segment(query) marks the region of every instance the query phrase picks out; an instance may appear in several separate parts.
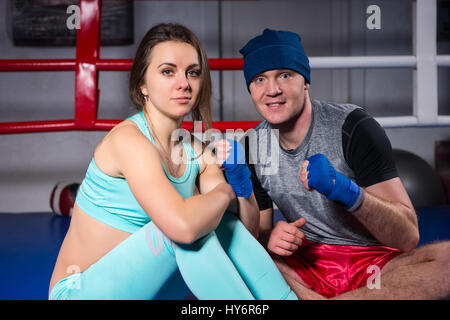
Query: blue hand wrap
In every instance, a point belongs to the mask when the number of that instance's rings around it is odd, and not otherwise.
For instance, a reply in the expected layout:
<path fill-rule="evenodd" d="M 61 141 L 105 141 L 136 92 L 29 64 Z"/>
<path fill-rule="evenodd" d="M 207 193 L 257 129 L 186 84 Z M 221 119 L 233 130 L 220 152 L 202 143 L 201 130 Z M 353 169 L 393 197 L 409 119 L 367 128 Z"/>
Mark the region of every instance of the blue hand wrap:
<path fill-rule="evenodd" d="M 234 140 L 228 139 L 227 140 L 232 148 L 227 152 L 231 153 L 223 163 L 222 166 L 225 170 L 225 175 L 228 182 L 232 187 L 238 197 L 249 198 L 253 191 L 252 183 L 250 178 L 251 174 L 249 169 L 246 163 L 245 156 L 245 152 L 241 144 Z"/>
<path fill-rule="evenodd" d="M 353 181 L 335 170 L 324 154 L 316 154 L 306 159 L 310 162 L 307 168 L 308 172 L 308 186 L 315 189 L 324 195 L 330 200 L 335 200 L 344 204 L 347 210 L 352 211 L 356 210 L 362 203 L 364 196 L 364 191 Z"/>

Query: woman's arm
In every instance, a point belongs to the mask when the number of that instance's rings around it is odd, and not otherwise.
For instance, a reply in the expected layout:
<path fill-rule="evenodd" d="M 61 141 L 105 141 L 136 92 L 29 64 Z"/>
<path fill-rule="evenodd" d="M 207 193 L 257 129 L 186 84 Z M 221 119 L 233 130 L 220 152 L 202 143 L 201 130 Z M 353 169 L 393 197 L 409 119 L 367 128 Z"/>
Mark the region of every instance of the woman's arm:
<path fill-rule="evenodd" d="M 239 215 L 240 219 L 249 232 L 257 239 L 259 228 L 259 212 L 255 197 L 253 193 L 248 199 L 242 197 L 238 197 L 239 210 Z M 210 164 L 205 164 L 206 168 L 200 175 L 199 179 L 200 183 L 200 191 L 202 194 L 206 194 L 212 190 L 219 184 L 226 183 L 225 179 L 222 172 L 216 163 L 212 163 Z"/>
<path fill-rule="evenodd" d="M 224 139 L 215 143 L 214 146 L 216 149 L 216 153 L 215 157 L 212 153 L 205 155 L 206 159 L 211 159 L 211 156 L 215 161 L 208 170 L 209 172 L 203 180 L 208 180 L 211 185 L 220 182 L 225 181 L 222 171 L 231 170 L 229 165 L 224 169 L 219 169 L 226 159 L 230 157 L 230 151 L 234 157 L 234 153 L 241 152 L 242 161 L 239 165 L 246 165 L 244 162 L 244 149 L 240 150 L 237 148 L 238 144 L 234 147 L 234 152 L 230 143 L 231 142 Z M 241 221 L 250 233 L 256 238 L 258 238 L 259 230 L 259 218 L 260 218 L 258 205 L 250 183 L 248 192 L 244 197 L 241 193 L 237 195 L 239 208 L 238 209 L 239 217 Z M 204 161 L 207 163 L 211 163 L 211 161 Z M 243 176 L 238 179 L 245 179 Z M 241 180 L 238 180 L 238 185 Z"/>
<path fill-rule="evenodd" d="M 158 152 L 147 138 L 134 126 L 123 126 L 112 135 L 110 141 L 110 153 L 115 162 L 116 168 L 126 179 L 133 194 L 140 205 L 160 229 L 172 240 L 182 243 L 190 243 L 214 230 L 217 226 L 230 202 L 235 196 L 231 187 L 225 183 L 218 183 L 206 193 L 188 198 L 184 200 L 170 182 L 164 172 Z"/>

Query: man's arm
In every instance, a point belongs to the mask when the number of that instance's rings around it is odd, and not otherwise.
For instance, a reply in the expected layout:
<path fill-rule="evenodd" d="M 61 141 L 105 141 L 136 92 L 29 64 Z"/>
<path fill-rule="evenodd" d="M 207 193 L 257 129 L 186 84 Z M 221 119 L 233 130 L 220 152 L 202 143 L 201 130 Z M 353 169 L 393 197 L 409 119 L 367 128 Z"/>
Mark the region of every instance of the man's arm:
<path fill-rule="evenodd" d="M 398 175 L 392 153 L 392 146 L 383 128 L 363 109 L 357 108 L 348 115 L 342 127 L 342 149 L 346 162 L 355 174 L 354 182 L 333 169 L 332 165 L 324 155 L 314 155 L 308 158 L 302 165 L 301 179 L 305 188 L 313 188 L 325 195 L 329 199 L 344 204 L 349 214 L 353 214 L 368 230 L 377 240 L 386 245 L 405 251 L 410 251 L 416 246 L 419 238 L 416 215 L 411 202 Z"/>
<path fill-rule="evenodd" d="M 398 177 L 374 184 L 363 189 L 347 178 L 336 172 L 326 158 L 321 154 L 320 157 L 310 158 L 302 163 L 302 167 L 300 178 L 305 188 L 309 190 L 315 189 L 326 196 L 331 200 L 335 200 L 344 204 L 347 209 L 354 207 L 355 199 L 360 199 L 361 194 L 363 194 L 363 199 L 359 207 L 348 214 L 354 214 L 356 218 L 360 221 L 377 240 L 386 245 L 407 252 L 415 248 L 419 240 L 419 236 L 416 215 L 411 202 L 401 181 Z M 309 165 L 310 160 L 314 162 Z"/>
<path fill-rule="evenodd" d="M 239 209 L 239 217 L 241 221 L 250 233 L 257 239 L 259 234 L 260 216 L 259 212 L 258 207 L 254 193 L 253 192 L 249 198 L 242 197 L 238 197 Z"/>
<path fill-rule="evenodd" d="M 273 227 L 273 208 L 269 208 L 261 211 L 260 210 L 259 228 L 259 235 L 258 239 L 261 244 L 267 249 L 267 244 L 269 240 L 271 231 L 272 231 Z"/>
<path fill-rule="evenodd" d="M 240 220 L 249 231 L 256 239 L 258 235 L 259 217 L 259 213 L 258 208 L 254 194 L 253 193 L 249 198 L 239 197 L 237 199 L 239 207 L 238 211 Z M 217 185 L 221 183 L 226 182 L 221 171 L 216 164 L 212 164 L 207 167 L 199 176 L 200 186 L 200 191 L 203 195 L 207 193 L 214 189 Z M 228 208 L 228 209 L 232 208 L 232 205 Z M 233 204 L 235 200 L 231 203 Z"/>
<path fill-rule="evenodd" d="M 256 238 L 258 238 L 259 226 L 259 211 L 258 206 L 252 186 L 251 177 L 250 179 L 251 173 L 246 163 L 245 156 L 245 152 L 241 144 L 236 141 L 223 139 L 213 144 L 216 150 L 217 163 L 222 169 L 226 177 L 228 182 L 233 188 L 236 193 L 237 198 L 239 218 L 250 233 Z"/>
<path fill-rule="evenodd" d="M 306 219 L 302 217 L 293 222 L 289 223 L 283 220 L 277 222 L 274 228 L 273 225 L 273 209 L 271 208 L 260 211 L 260 233 L 259 240 L 262 245 L 271 253 L 282 256 L 290 256 L 301 246 L 305 236 L 303 232 L 299 228 L 303 226 L 306 222 Z"/>
<path fill-rule="evenodd" d="M 387 246 L 393 247 L 405 252 L 411 251 L 416 247 L 419 240 L 419 236 L 417 218 L 415 211 L 400 178 L 394 178 L 365 188 L 365 196 L 362 204 L 359 209 L 352 213 L 369 231 L 376 239 Z"/>
<path fill-rule="evenodd" d="M 356 183 L 363 187 L 366 195 L 359 209 L 352 213 L 381 243 L 405 251 L 410 251 L 416 246 L 419 238 L 416 215 L 413 206 L 405 189 L 398 175 L 392 153 L 392 147 L 384 129 L 364 109 L 355 109 L 347 118 L 343 126 L 343 151 L 347 162 L 354 172 Z"/>

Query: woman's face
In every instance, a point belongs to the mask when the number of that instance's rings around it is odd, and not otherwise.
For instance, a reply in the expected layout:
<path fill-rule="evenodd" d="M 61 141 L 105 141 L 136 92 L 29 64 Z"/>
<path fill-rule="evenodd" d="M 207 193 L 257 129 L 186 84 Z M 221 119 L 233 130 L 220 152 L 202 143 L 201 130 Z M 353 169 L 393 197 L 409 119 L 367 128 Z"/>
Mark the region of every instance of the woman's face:
<path fill-rule="evenodd" d="M 155 108 L 160 112 L 173 119 L 179 119 L 190 113 L 197 99 L 201 84 L 201 71 L 199 59 L 197 52 L 193 46 L 184 42 L 174 41 L 167 41 L 158 44 L 152 48 L 149 58 L 149 63 L 145 77 L 145 82 L 141 87 L 141 92 L 148 97 L 146 101 L 146 108 Z"/>

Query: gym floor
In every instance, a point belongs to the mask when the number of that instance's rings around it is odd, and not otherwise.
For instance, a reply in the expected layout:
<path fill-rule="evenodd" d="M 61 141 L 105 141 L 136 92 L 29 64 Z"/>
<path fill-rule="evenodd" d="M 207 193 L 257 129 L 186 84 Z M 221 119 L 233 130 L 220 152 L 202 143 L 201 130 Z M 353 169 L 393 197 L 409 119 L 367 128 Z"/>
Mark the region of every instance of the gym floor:
<path fill-rule="evenodd" d="M 70 224 L 70 218 L 56 215 L 50 212 L 39 213 L 10 214 L 6 213 L 0 214 L 0 300 L 44 300 L 48 298 L 48 287 L 55 262 L 62 242 Z M 439 206 L 435 207 L 423 207 L 415 209 L 418 215 L 420 238 L 419 246 L 435 241 L 450 239 L 450 206 Z M 280 213 L 275 211 L 274 222 L 282 219 Z"/>

